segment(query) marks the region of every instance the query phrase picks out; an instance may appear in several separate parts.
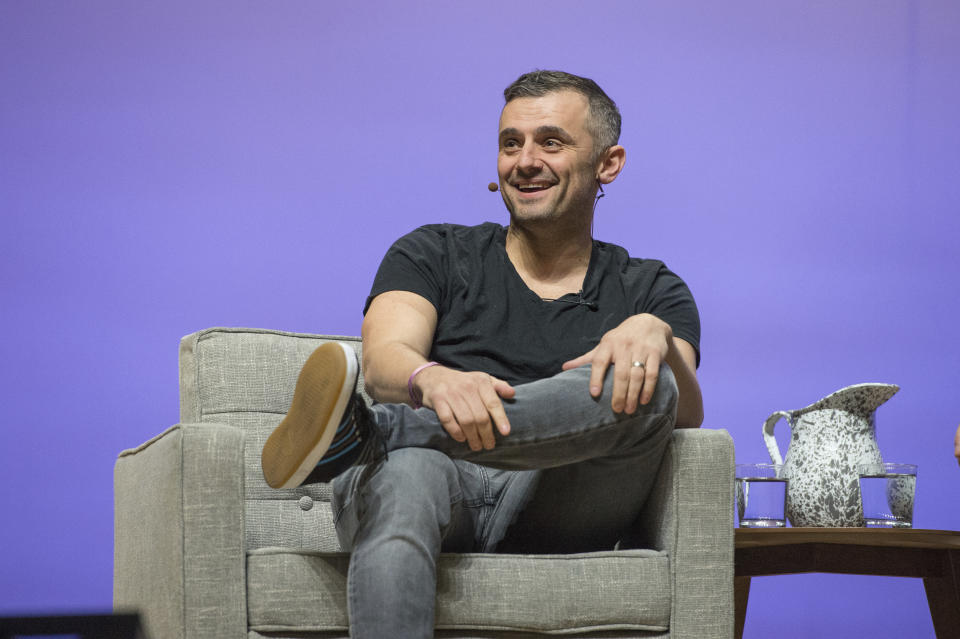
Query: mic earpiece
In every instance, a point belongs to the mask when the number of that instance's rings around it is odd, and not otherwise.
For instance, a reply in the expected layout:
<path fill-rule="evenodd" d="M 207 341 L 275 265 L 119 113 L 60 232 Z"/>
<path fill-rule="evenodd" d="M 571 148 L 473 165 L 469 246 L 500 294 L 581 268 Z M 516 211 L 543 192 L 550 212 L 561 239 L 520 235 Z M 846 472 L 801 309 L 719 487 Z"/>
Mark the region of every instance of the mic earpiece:
<path fill-rule="evenodd" d="M 490 192 L 494 192 L 498 191 L 499 188 L 496 182 L 490 182 L 488 185 L 488 189 Z"/>

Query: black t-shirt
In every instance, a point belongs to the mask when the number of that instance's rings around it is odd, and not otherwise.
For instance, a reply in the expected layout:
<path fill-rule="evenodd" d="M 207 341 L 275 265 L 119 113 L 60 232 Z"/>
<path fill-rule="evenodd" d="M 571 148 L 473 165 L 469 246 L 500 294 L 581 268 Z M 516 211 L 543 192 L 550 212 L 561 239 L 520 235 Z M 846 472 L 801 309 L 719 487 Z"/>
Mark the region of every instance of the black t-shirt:
<path fill-rule="evenodd" d="M 559 374 L 562 363 L 586 353 L 597 344 L 603 335 L 633 314 L 650 313 L 671 325 L 674 335 L 690 343 L 699 354 L 700 323 L 696 305 L 686 284 L 657 260 L 631 258 L 624 248 L 595 240 L 582 292 L 565 296 L 554 301 L 544 301 L 526 286 L 507 256 L 505 246 L 506 228 L 493 222 L 471 227 L 451 224 L 425 225 L 398 239 L 388 251 L 379 268 L 364 309 L 364 314 L 375 296 L 394 289 L 413 292 L 429 300 L 437 310 L 438 322 L 430 359 L 455 369 L 484 371 L 515 385 Z"/>

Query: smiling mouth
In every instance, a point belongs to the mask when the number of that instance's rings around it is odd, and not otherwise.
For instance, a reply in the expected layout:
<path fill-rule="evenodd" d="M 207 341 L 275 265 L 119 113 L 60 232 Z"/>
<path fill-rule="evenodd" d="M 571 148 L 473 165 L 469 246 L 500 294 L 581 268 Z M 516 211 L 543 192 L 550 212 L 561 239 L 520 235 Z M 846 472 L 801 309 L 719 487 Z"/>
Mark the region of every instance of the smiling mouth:
<path fill-rule="evenodd" d="M 514 184 L 513 186 L 522 193 L 534 193 L 546 190 L 553 186 L 553 184 L 541 183 L 525 183 L 523 184 Z"/>

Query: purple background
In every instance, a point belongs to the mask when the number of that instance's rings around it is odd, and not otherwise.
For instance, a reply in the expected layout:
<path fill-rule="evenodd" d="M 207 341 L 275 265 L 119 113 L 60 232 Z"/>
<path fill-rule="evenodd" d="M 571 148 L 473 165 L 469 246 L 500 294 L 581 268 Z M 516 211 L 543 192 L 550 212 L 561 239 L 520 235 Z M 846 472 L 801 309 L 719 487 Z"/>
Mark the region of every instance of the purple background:
<path fill-rule="evenodd" d="M 740 461 L 765 461 L 760 424 L 774 410 L 800 408 L 845 385 L 869 381 L 897 382 L 903 389 L 877 413 L 881 448 L 888 460 L 919 463 L 917 527 L 960 529 L 960 473 L 951 451 L 960 412 L 957 396 L 960 167 L 960 5 L 953 0 L 813 2 L 601 2 L 365 3 L 362 9 L 331 2 L 67 2 L 6 0 L 0 8 L 0 235 L 2 422 L 0 445 L 0 613 L 109 609 L 112 590 L 112 466 L 119 450 L 135 446 L 177 421 L 177 347 L 180 336 L 216 324 L 357 335 L 365 296 L 380 257 L 395 237 L 421 223 L 507 221 L 500 198 L 485 188 L 495 175 L 496 128 L 503 86 L 532 68 L 560 68 L 592 77 L 617 101 L 623 113 L 627 167 L 598 208 L 596 234 L 642 256 L 661 257 L 688 281 L 700 305 L 704 329 L 700 375 L 709 426 L 730 429 Z M 812 575 L 755 579 L 746 636 L 775 629 L 781 637 L 845 637 L 881 633 L 934 636 L 920 580 Z"/>

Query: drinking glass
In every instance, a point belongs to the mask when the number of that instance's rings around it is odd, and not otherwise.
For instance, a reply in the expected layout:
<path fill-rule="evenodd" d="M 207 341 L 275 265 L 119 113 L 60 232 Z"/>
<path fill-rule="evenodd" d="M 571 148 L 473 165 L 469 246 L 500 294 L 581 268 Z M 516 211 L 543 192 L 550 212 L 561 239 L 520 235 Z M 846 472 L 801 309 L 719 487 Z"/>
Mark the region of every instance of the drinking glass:
<path fill-rule="evenodd" d="M 736 464 L 736 497 L 740 527 L 749 528 L 772 528 L 785 527 L 785 504 L 787 480 L 783 475 L 783 464 L 757 463 L 757 464 Z"/>
<path fill-rule="evenodd" d="M 917 471 L 917 466 L 913 464 L 892 463 L 859 464 L 859 482 L 862 501 L 865 525 L 869 527 L 896 528 L 912 528 L 912 523 Z"/>

